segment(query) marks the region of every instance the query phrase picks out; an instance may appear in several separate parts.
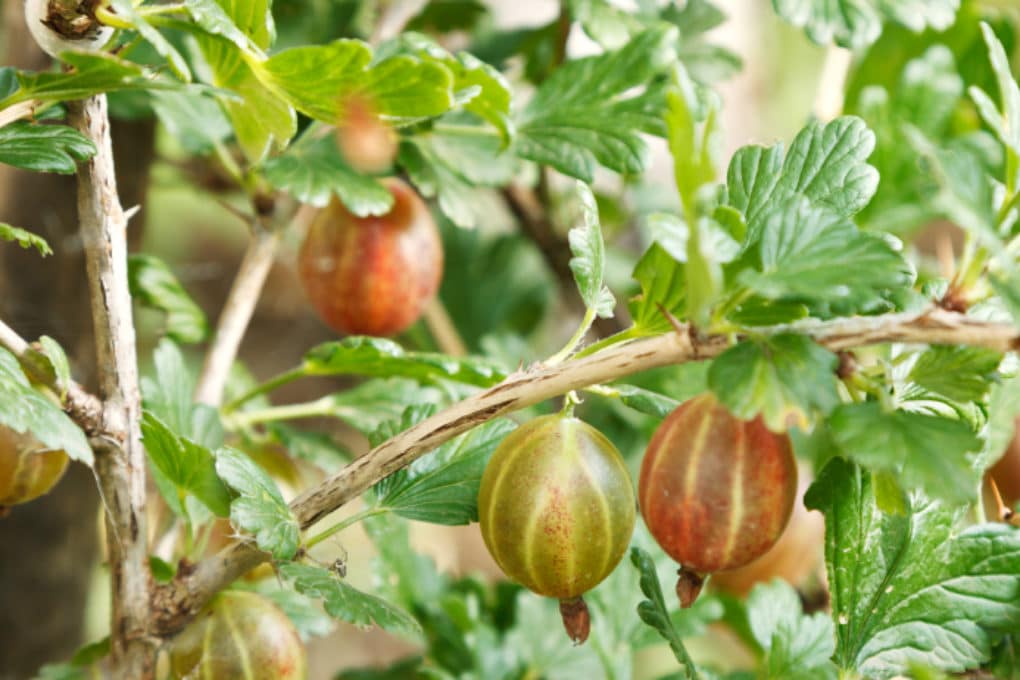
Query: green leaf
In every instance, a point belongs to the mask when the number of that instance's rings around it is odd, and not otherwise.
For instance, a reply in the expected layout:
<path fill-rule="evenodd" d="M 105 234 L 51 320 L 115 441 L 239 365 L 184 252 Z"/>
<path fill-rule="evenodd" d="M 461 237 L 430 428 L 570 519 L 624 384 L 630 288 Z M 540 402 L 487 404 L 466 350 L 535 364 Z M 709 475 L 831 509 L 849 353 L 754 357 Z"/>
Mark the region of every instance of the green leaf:
<path fill-rule="evenodd" d="M 773 0 L 773 5 L 777 13 L 793 25 L 804 29 L 810 39 L 820 44 L 827 44 L 833 41 L 840 46 L 855 49 L 866 47 L 877 40 L 882 31 L 883 22 L 895 22 L 918 34 L 927 28 L 941 31 L 952 25 L 961 0 Z"/>
<path fill-rule="evenodd" d="M 284 500 L 276 484 L 262 468 L 244 453 L 230 448 L 222 448 L 215 454 L 215 469 L 220 478 L 239 495 L 230 502 L 230 517 L 232 525 L 253 534 L 260 549 L 271 553 L 276 560 L 287 560 L 293 557 L 300 543 L 300 526 Z"/>
<path fill-rule="evenodd" d="M 204 94 L 186 91 L 178 92 L 155 92 L 150 94 L 150 103 L 170 137 L 179 142 L 186 151 L 195 154 L 208 154 L 230 137 L 232 130 L 230 123 L 215 99 Z"/>
<path fill-rule="evenodd" d="M 209 449 L 175 433 L 151 411 L 144 411 L 141 426 L 143 442 L 153 465 L 173 487 L 179 508 L 184 509 L 183 498 L 189 494 L 195 497 L 217 516 L 226 517 L 230 515 L 231 496 L 216 472 L 213 454 Z"/>
<path fill-rule="evenodd" d="M 613 385 L 597 393 L 618 398 L 620 402 L 636 411 L 661 419 L 677 408 L 681 402 L 674 398 L 632 385 L 622 384 Z"/>
<path fill-rule="evenodd" d="M 208 335 L 209 328 L 204 312 L 190 297 L 166 263 L 153 255 L 133 254 L 128 257 L 130 293 L 144 305 L 166 313 L 166 333 L 170 338 L 183 343 L 195 343 L 203 341 Z"/>
<path fill-rule="evenodd" d="M 203 55 L 209 64 L 213 85 L 232 92 L 240 97 L 220 97 L 220 102 L 232 124 L 238 142 L 249 161 L 256 163 L 262 161 L 272 148 L 283 149 L 297 131 L 297 119 L 294 109 L 283 99 L 261 82 L 237 45 L 229 40 L 213 35 L 200 35 L 197 39 Z"/>
<path fill-rule="evenodd" d="M 270 0 L 246 0 L 242 3 L 235 0 L 189 0 L 186 4 L 189 13 L 197 26 L 211 35 L 221 37 L 232 43 L 240 50 L 267 49 L 273 40 L 273 21 L 270 9 Z"/>
<path fill-rule="evenodd" d="M 607 50 L 619 49 L 627 43 L 631 36 L 640 32 L 644 27 L 643 22 L 631 13 L 613 5 L 607 0 L 568 0 L 567 5 L 574 20 L 580 24 L 587 35 Z"/>
<path fill-rule="evenodd" d="M 141 36 L 162 56 L 166 59 L 176 76 L 185 82 L 191 82 L 191 72 L 185 59 L 169 41 L 138 12 L 132 0 L 110 0 L 110 5 L 119 17 L 132 24 Z"/>
<path fill-rule="evenodd" d="M 501 72 L 466 52 L 460 52 L 455 57 L 431 39 L 421 34 L 404 32 L 394 42 L 393 47 L 399 49 L 404 53 L 440 63 L 448 69 L 453 77 L 454 98 L 463 109 L 479 117 L 499 130 L 503 143 L 508 142 L 512 136 L 513 131 L 510 119 L 511 93 L 510 85 Z M 385 45 L 376 58 L 385 50 Z"/>
<path fill-rule="evenodd" d="M 1002 358 L 1001 354 L 992 350 L 976 347 L 952 346 L 935 346 L 920 354 L 910 371 L 909 380 L 925 390 L 936 393 L 954 401 L 964 402 L 981 400 L 986 396 L 991 386 L 998 378 L 997 370 Z"/>
<path fill-rule="evenodd" d="M 811 204 L 802 197 L 784 203 L 762 214 L 751 227 L 758 238 L 756 249 L 761 270 L 746 269 L 738 276 L 738 280 L 765 298 L 840 304 L 862 309 L 881 297 L 882 292 L 908 287 L 914 280 L 913 270 L 894 244 L 893 237 L 859 231 L 849 220 Z"/>
<path fill-rule="evenodd" d="M 72 383 L 71 369 L 68 358 L 62 347 L 56 340 L 49 336 L 44 335 L 39 338 L 38 343 L 42 356 L 46 358 L 53 370 L 57 385 L 65 388 L 61 395 L 61 399 L 66 398 L 66 387 Z"/>
<path fill-rule="evenodd" d="M 593 194 L 589 186 L 582 182 L 577 182 L 577 192 L 581 205 L 582 223 L 569 231 L 568 236 L 569 245 L 573 256 L 569 263 L 582 298 L 589 309 L 593 311 L 600 317 L 607 318 L 612 316 L 615 300 L 612 293 L 604 283 L 605 269 L 605 245 L 603 240 L 597 205 Z"/>
<path fill-rule="evenodd" d="M 0 222 L 0 240 L 17 243 L 20 246 L 25 249 L 33 247 L 44 257 L 53 253 L 48 243 L 41 237 L 26 230 L 4 223 Z"/>
<path fill-rule="evenodd" d="M 222 445 L 224 436 L 218 410 L 203 404 L 194 404 L 192 398 L 195 388 L 195 379 L 176 344 L 168 338 L 162 338 L 153 353 L 155 376 L 142 376 L 141 384 L 145 407 L 160 419 L 174 432 L 184 436 L 209 449 L 213 449 Z"/>
<path fill-rule="evenodd" d="M 18 433 L 29 433 L 48 450 L 62 450 L 72 459 L 92 466 L 94 461 L 92 451 L 84 434 L 54 401 L 32 387 L 13 354 L 0 347 L 0 404 L 5 405 L 0 411 L 0 424 Z"/>
<path fill-rule="evenodd" d="M 477 495 L 483 472 L 495 448 L 515 427 L 513 421 L 497 419 L 485 423 L 454 439 L 379 482 L 375 487 L 378 507 L 387 509 L 407 519 L 447 525 L 462 525 L 478 521 Z"/>
<path fill-rule="evenodd" d="M 267 161 L 264 166 L 264 175 L 267 181 L 277 189 L 289 192 L 298 201 L 319 207 L 325 207 L 334 195 L 341 200 L 351 213 L 361 217 L 386 214 L 393 206 L 393 195 L 376 179 L 359 173 L 348 166 L 339 152 L 333 135 L 321 135 L 322 127 L 310 126 L 308 130 L 282 154 Z"/>
<path fill-rule="evenodd" d="M 999 92 L 1002 99 L 1001 112 L 988 94 L 976 87 L 970 87 L 969 93 L 977 106 L 979 112 L 984 120 L 1006 146 L 1016 155 L 1020 155 L 1020 86 L 1011 72 L 1009 58 L 1003 46 L 988 23 L 981 22 L 981 29 L 989 51 L 989 58 L 996 76 Z"/>
<path fill-rule="evenodd" d="M 96 151 L 94 144 L 75 129 L 61 125 L 45 125 L 19 121 L 3 126 L 0 130 L 0 162 L 31 171 L 73 174 L 77 171 L 77 162 L 86 160 L 94 155 Z"/>
<path fill-rule="evenodd" d="M 979 478 L 971 457 L 981 450 L 981 441 L 965 422 L 948 418 L 900 410 L 887 412 L 876 402 L 867 403 L 842 405 L 835 410 L 828 421 L 835 441 L 850 459 L 873 470 L 897 473 L 906 490 L 922 489 L 932 496 L 960 503 L 971 500 Z"/>
<path fill-rule="evenodd" d="M 342 102 L 352 95 L 363 95 L 372 103 L 379 114 L 398 123 L 441 115 L 453 107 L 453 75 L 439 62 L 400 55 L 372 64 L 372 50 L 362 41 L 343 39 L 327 45 L 298 47 L 282 51 L 258 66 L 259 77 L 268 85 L 283 95 L 294 107 L 313 118 L 329 124 L 335 123 L 340 118 Z"/>
<path fill-rule="evenodd" d="M 835 662 L 842 668 L 880 679 L 904 674 L 915 663 L 952 672 L 974 669 L 990 657 L 992 643 L 1002 631 L 1015 630 L 1020 621 L 1020 531 L 1005 524 L 985 524 L 959 529 L 960 512 L 914 495 L 908 515 L 885 514 L 877 508 L 871 476 L 863 469 L 837 458 L 825 467 L 805 498 L 807 507 L 820 510 L 826 515 L 826 556 L 836 635 Z"/>
<path fill-rule="evenodd" d="M 821 612 L 808 616 L 803 615 L 801 600 L 796 591 L 787 582 L 777 579 L 771 582 L 756 585 L 748 596 L 746 604 L 750 631 L 765 653 L 761 666 L 764 672 L 759 677 L 778 680 L 836 680 L 837 668 L 830 660 L 835 650 L 835 631 L 831 619 Z"/>
<path fill-rule="evenodd" d="M 73 71 L 28 73 L 18 72 L 16 77 L 20 88 L 0 102 L 0 109 L 20 102 L 37 99 L 47 102 L 54 102 L 81 99 L 98 94 L 124 90 L 178 89 L 184 86 L 178 81 L 154 78 L 138 65 L 104 53 L 65 52 L 62 56 L 63 61 L 73 67 Z"/>
<path fill-rule="evenodd" d="M 387 631 L 404 635 L 417 636 L 421 634 L 420 625 L 410 614 L 383 599 L 356 589 L 345 582 L 333 573 L 323 568 L 297 563 L 287 563 L 279 566 L 279 573 L 285 580 L 293 582 L 293 587 L 299 592 L 308 596 L 322 599 L 327 613 L 335 618 L 363 627 L 374 624 Z"/>
<path fill-rule="evenodd" d="M 665 603 L 654 562 L 648 553 L 638 547 L 632 547 L 631 552 L 631 561 L 640 574 L 640 589 L 647 599 L 638 604 L 637 612 L 642 621 L 656 630 L 668 643 L 678 661 L 684 666 L 686 677 L 690 680 L 697 680 L 701 677 L 674 626 Z"/>
<path fill-rule="evenodd" d="M 596 163 L 623 174 L 637 174 L 646 168 L 649 152 L 640 132 L 663 135 L 662 114 L 664 104 L 662 87 L 650 83 L 674 58 L 675 29 L 656 28 L 640 34 L 618 51 L 567 62 L 542 84 L 520 117 L 515 145 L 518 155 L 552 167 L 589 184 L 593 181 Z M 632 94 L 636 87 L 645 87 L 644 93 Z"/>
<path fill-rule="evenodd" d="M 799 195 L 807 198 L 813 206 L 823 207 L 841 217 L 849 218 L 862 209 L 874 195 L 879 182 L 878 172 L 865 161 L 875 148 L 875 135 L 860 118 L 845 115 L 826 124 L 813 121 L 798 133 L 784 158 L 782 143 L 771 147 L 747 146 L 737 151 L 730 163 L 727 180 L 729 204 L 741 211 L 752 231 L 762 215 L 791 196 Z"/>
<path fill-rule="evenodd" d="M 449 125 L 439 122 L 430 133 L 406 138 L 400 148 L 399 160 L 422 195 L 427 198 L 436 198 L 443 213 L 457 226 L 468 228 L 483 226 L 491 222 L 493 206 L 477 188 L 501 186 L 509 183 L 519 169 L 519 160 L 503 147 L 502 140 L 487 128 L 477 125 Z M 442 120 L 458 120 L 450 115 Z"/>
<path fill-rule="evenodd" d="M 839 404 L 835 374 L 838 360 L 835 355 L 801 334 L 780 334 L 757 341 L 745 341 L 727 350 L 713 361 L 708 376 L 709 386 L 724 405 L 741 420 L 750 420 L 760 413 L 769 429 L 779 432 L 792 427 L 809 431 L 818 417 L 827 415 Z"/>
<path fill-rule="evenodd" d="M 686 288 L 685 267 L 670 255 L 664 247 L 656 241 L 645 253 L 636 265 L 633 275 L 640 285 L 641 293 L 630 301 L 628 306 L 636 331 L 642 334 L 655 334 L 665 332 L 671 329 L 670 321 L 659 311 L 659 305 L 678 318 L 683 318 L 686 313 Z"/>
<path fill-rule="evenodd" d="M 398 343 L 385 339 L 363 336 L 351 336 L 339 341 L 325 343 L 313 348 L 305 355 L 302 370 L 307 375 L 352 375 L 412 378 L 421 382 L 448 380 L 481 387 L 493 386 L 507 377 L 497 366 L 483 359 L 467 357 L 457 358 L 435 353 L 405 351 Z"/>

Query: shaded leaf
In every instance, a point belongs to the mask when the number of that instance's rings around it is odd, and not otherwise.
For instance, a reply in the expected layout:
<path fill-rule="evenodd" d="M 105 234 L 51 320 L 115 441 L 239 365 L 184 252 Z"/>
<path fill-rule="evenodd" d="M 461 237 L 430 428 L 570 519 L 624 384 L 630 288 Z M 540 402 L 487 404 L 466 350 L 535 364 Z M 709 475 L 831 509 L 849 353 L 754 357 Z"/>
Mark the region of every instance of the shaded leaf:
<path fill-rule="evenodd" d="M 26 230 L 4 223 L 0 222 L 0 240 L 17 243 L 20 246 L 25 249 L 34 247 L 42 256 L 52 255 L 52 251 L 46 240 L 39 236 Z"/>
<path fill-rule="evenodd" d="M 60 125 L 43 125 L 20 121 L 0 127 L 0 162 L 17 167 L 33 171 L 72 174 L 77 171 L 77 162 L 86 160 L 94 155 L 96 151 L 94 144 L 74 128 Z"/>
<path fill-rule="evenodd" d="M 253 534 L 260 549 L 270 552 L 276 560 L 286 560 L 294 557 L 300 542 L 300 528 L 296 519 L 283 498 L 276 484 L 262 468 L 244 453 L 230 448 L 223 448 L 217 451 L 215 458 L 215 469 L 220 478 L 239 495 L 230 502 L 230 517 L 232 525 Z"/>
<path fill-rule="evenodd" d="M 205 339 L 208 334 L 208 324 L 204 313 L 188 294 L 165 262 L 155 256 L 142 254 L 131 254 L 129 258 L 129 283 L 132 296 L 137 299 L 144 305 L 166 312 L 166 334 L 177 341 L 185 343 L 197 343 Z"/>

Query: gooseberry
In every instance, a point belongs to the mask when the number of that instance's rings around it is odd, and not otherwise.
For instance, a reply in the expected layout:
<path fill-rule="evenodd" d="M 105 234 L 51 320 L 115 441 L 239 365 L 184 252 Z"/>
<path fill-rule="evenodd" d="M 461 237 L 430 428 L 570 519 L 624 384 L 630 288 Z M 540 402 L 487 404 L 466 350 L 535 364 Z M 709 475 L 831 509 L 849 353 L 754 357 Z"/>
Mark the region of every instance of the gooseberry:
<path fill-rule="evenodd" d="M 306 291 L 313 305 L 325 323 L 341 333 L 386 336 L 397 334 L 415 322 L 438 290 L 443 268 L 442 246 L 438 230 L 425 203 L 408 185 L 395 178 L 384 182 L 395 202 L 387 214 L 375 217 L 357 217 L 336 198 L 315 217 L 299 254 L 299 272 Z"/>
<path fill-rule="evenodd" d="M 68 457 L 63 450 L 48 449 L 30 434 L 23 434 L 6 427 L 0 427 L 0 508 L 28 502 L 50 491 L 62 477 L 68 464 Z"/>
<path fill-rule="evenodd" d="M 662 548 L 681 565 L 677 593 L 682 606 L 688 606 L 696 598 L 705 574 L 732 569 L 748 564 L 768 551 L 778 540 L 790 518 L 797 490 L 797 469 L 789 436 L 769 431 L 760 417 L 745 422 L 732 415 L 710 392 L 683 403 L 665 418 L 651 439 L 642 463 L 638 494 L 642 515 L 651 533 Z"/>
<path fill-rule="evenodd" d="M 253 592 L 227 590 L 217 594 L 188 626 L 172 641 L 169 657 L 172 677 L 176 680 L 191 680 L 201 678 L 245 678 L 249 680 L 303 680 L 306 676 L 306 653 L 295 626 L 280 608 L 264 596 Z"/>
<path fill-rule="evenodd" d="M 574 417 L 550 415 L 537 418 L 516 429 L 500 443 L 483 473 L 478 500 L 480 528 L 487 548 L 505 574 L 535 593 L 558 599 L 567 632 L 577 644 L 587 639 L 590 620 L 582 595 L 605 579 L 622 559 L 630 541 L 635 521 L 635 500 L 631 478 L 617 449 L 600 431 Z"/>

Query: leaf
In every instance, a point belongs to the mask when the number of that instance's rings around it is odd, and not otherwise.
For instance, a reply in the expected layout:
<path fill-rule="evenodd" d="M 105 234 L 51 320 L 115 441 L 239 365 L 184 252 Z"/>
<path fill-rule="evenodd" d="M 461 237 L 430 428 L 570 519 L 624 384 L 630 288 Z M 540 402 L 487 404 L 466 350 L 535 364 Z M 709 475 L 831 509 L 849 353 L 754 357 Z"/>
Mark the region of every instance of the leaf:
<path fill-rule="evenodd" d="M 582 182 L 577 182 L 577 193 L 581 201 L 582 223 L 571 229 L 568 234 L 569 245 L 573 256 L 569 263 L 582 298 L 589 309 L 593 311 L 600 317 L 607 318 L 613 315 L 615 300 L 612 293 L 604 283 L 605 269 L 605 245 L 603 240 L 597 204 L 589 186 Z"/>
<path fill-rule="evenodd" d="M 166 313 L 166 333 L 170 338 L 183 343 L 199 343 L 207 337 L 209 329 L 205 315 L 201 308 L 193 301 L 165 262 L 155 256 L 142 254 L 133 254 L 128 257 L 130 293 L 144 305 Z"/>
<path fill-rule="evenodd" d="M 26 230 L 0 222 L 0 240 L 17 243 L 20 246 L 25 249 L 33 247 L 44 257 L 53 253 L 48 243 L 41 237 Z"/>
<path fill-rule="evenodd" d="M 642 621 L 656 630 L 668 643 L 678 661 L 684 666 L 688 680 L 699 680 L 700 676 L 672 622 L 667 609 L 653 561 L 647 552 L 638 547 L 632 547 L 631 552 L 631 562 L 640 572 L 640 589 L 647 599 L 638 604 L 637 612 Z"/>
<path fill-rule="evenodd" d="M 904 488 L 908 490 L 922 489 L 932 496 L 960 503 L 971 500 L 979 478 L 971 457 L 981 450 L 981 441 L 966 423 L 949 418 L 900 410 L 885 412 L 877 402 L 858 404 L 848 404 L 838 407 L 828 420 L 834 439 L 844 453 L 852 460 L 872 470 L 897 473 Z"/>
<path fill-rule="evenodd" d="M 166 91 L 150 93 L 150 105 L 159 118 L 169 136 L 180 143 L 186 151 L 195 154 L 211 154 L 217 146 L 229 138 L 232 133 L 232 128 L 223 111 L 214 98 L 201 93 L 185 91 L 173 92 Z"/>
<path fill-rule="evenodd" d="M 514 422 L 504 419 L 495 419 L 487 422 L 448 442 L 417 460 L 409 466 L 394 473 L 376 485 L 377 507 L 385 508 L 407 519 L 447 525 L 463 525 L 478 521 L 477 495 L 483 472 L 495 448 L 515 427 Z"/>
<path fill-rule="evenodd" d="M 730 163 L 727 179 L 729 204 L 743 212 L 750 230 L 764 213 L 791 196 L 802 195 L 814 206 L 826 208 L 837 216 L 848 218 L 860 211 L 873 197 L 879 182 L 878 172 L 865 161 L 875 148 L 875 135 L 860 118 L 845 115 L 825 124 L 813 121 L 798 133 L 785 156 L 781 143 L 771 147 L 747 146 L 737 151 Z"/>
<path fill-rule="evenodd" d="M 38 344 L 40 352 L 45 358 L 53 369 L 53 374 L 56 379 L 56 385 L 64 389 L 60 395 L 62 401 L 66 396 L 66 387 L 72 383 L 71 371 L 68 357 L 59 343 L 50 336 L 43 335 L 39 337 Z"/>
<path fill-rule="evenodd" d="M 951 672 L 976 668 L 990 657 L 992 643 L 1004 630 L 1015 630 L 1020 622 L 1020 531 L 1005 524 L 985 524 L 959 529 L 960 512 L 915 494 L 908 516 L 884 514 L 876 507 L 872 479 L 863 469 L 837 458 L 824 468 L 804 500 L 808 508 L 821 510 L 826 516 L 826 556 L 836 635 L 835 661 L 840 667 L 880 680 L 905 673 L 915 663 Z"/>
<path fill-rule="evenodd" d="M 174 432 L 184 436 L 209 449 L 217 448 L 222 444 L 224 436 L 218 410 L 203 404 L 195 404 L 192 399 L 195 388 L 195 379 L 176 344 L 168 338 L 162 338 L 153 353 L 154 377 L 144 376 L 141 381 L 145 407 L 160 419 Z"/>
<path fill-rule="evenodd" d="M 15 356 L 0 347 L 0 404 L 5 405 L 0 411 L 0 424 L 18 433 L 29 433 L 48 450 L 62 450 L 72 459 L 90 466 L 94 464 L 93 453 L 84 434 L 54 401 L 32 387 L 22 371 Z"/>
<path fill-rule="evenodd" d="M 773 300 L 784 299 L 838 304 L 864 310 L 884 292 L 908 287 L 914 281 L 914 272 L 892 241 L 892 237 L 859 231 L 850 221 L 824 209 L 816 207 L 803 198 L 796 198 L 766 212 L 750 227 L 759 237 L 756 249 L 761 270 L 746 269 L 738 277 L 739 281 L 763 297 Z"/>
<path fill-rule="evenodd" d="M 180 89 L 183 85 L 178 81 L 153 78 L 140 66 L 105 53 L 64 52 L 61 60 L 73 67 L 73 71 L 28 73 L 20 72 L 16 73 L 19 88 L 0 102 L 0 108 L 5 108 L 20 102 L 37 99 L 47 102 L 55 102 L 86 98 L 98 94 L 126 90 Z"/>
<path fill-rule="evenodd" d="M 910 371 L 909 380 L 925 390 L 939 394 L 951 400 L 962 402 L 982 400 L 998 377 L 997 370 L 1003 355 L 992 350 L 976 347 L 952 346 L 934 346 L 920 355 Z"/>
<path fill-rule="evenodd" d="M 658 243 L 653 243 L 634 267 L 634 277 L 641 286 L 641 293 L 632 299 L 628 304 L 635 331 L 648 335 L 663 333 L 671 329 L 669 321 L 659 310 L 659 306 L 680 319 L 686 316 L 687 295 L 684 265 L 677 261 Z"/>
<path fill-rule="evenodd" d="M 606 389 L 610 396 L 616 397 L 625 405 L 638 412 L 661 419 L 677 408 L 681 402 L 674 398 L 632 385 L 622 384 L 616 384 Z"/>
<path fill-rule="evenodd" d="M 363 627 L 374 624 L 387 631 L 404 635 L 417 636 L 421 634 L 421 627 L 410 614 L 383 599 L 356 589 L 326 569 L 299 563 L 287 563 L 279 566 L 280 577 L 293 583 L 293 587 L 302 594 L 323 600 L 327 613 L 335 618 Z"/>
<path fill-rule="evenodd" d="M 989 58 L 995 73 L 1003 108 L 1001 112 L 988 94 L 976 87 L 970 87 L 969 93 L 974 101 L 982 118 L 1014 155 L 1020 155 L 1020 86 L 1011 72 L 1009 58 L 1003 46 L 988 23 L 981 22 L 981 28 L 989 53 Z"/>
<path fill-rule="evenodd" d="M 766 654 L 761 666 L 765 672 L 760 677 L 778 680 L 836 680 L 837 668 L 830 660 L 835 650 L 835 632 L 832 621 L 822 611 L 806 617 L 803 613 L 801 601 L 796 591 L 787 582 L 778 579 L 756 585 L 748 596 L 746 603 L 749 626 L 754 637 Z"/>
<path fill-rule="evenodd" d="M 94 155 L 96 151 L 94 144 L 79 132 L 69 126 L 36 124 L 23 121 L 19 121 L 0 127 L 0 162 L 27 170 L 65 174 L 74 174 L 77 170 L 77 162 L 86 160 Z"/>
<path fill-rule="evenodd" d="M 481 358 L 464 357 L 457 358 L 435 353 L 405 351 L 399 344 L 385 339 L 363 336 L 351 336 L 338 341 L 321 344 L 306 352 L 301 369 L 307 375 L 352 375 L 412 378 L 424 383 L 448 380 L 481 387 L 489 387 L 503 380 L 506 376 L 497 366 Z"/>
<path fill-rule="evenodd" d="M 230 517 L 232 525 L 253 534 L 260 549 L 270 552 L 275 560 L 289 560 L 295 555 L 300 543 L 300 528 L 297 520 L 284 500 L 276 484 L 262 468 L 244 453 L 230 448 L 221 448 L 215 454 L 215 469 L 220 478 L 239 495 L 230 502 Z"/>
<path fill-rule="evenodd" d="M 164 57 L 177 77 L 185 82 L 191 82 L 191 73 L 186 61 L 168 39 L 147 21 L 145 17 L 136 10 L 133 0 L 110 0 L 110 5 L 120 18 L 132 24 L 141 36 L 155 49 L 157 53 Z"/>
<path fill-rule="evenodd" d="M 211 35 L 221 37 L 232 43 L 240 50 L 265 49 L 271 44 L 273 37 L 273 22 L 270 10 L 270 0 L 256 0 L 240 2 L 233 0 L 225 0 L 221 3 L 216 0 L 189 0 L 186 4 L 189 13 L 197 26 Z"/>
<path fill-rule="evenodd" d="M 322 127 L 310 126 L 308 130 L 282 154 L 268 160 L 264 166 L 264 175 L 267 181 L 277 189 L 289 192 L 297 201 L 324 208 L 335 194 L 353 214 L 361 217 L 386 214 L 393 206 L 393 197 L 387 189 L 374 178 L 358 173 L 347 165 L 338 150 L 333 135 L 320 135 Z"/>
<path fill-rule="evenodd" d="M 430 38 L 417 33 L 404 32 L 393 41 L 392 47 L 404 53 L 441 64 L 449 70 L 453 78 L 454 97 L 461 108 L 475 115 L 498 129 L 502 142 L 508 142 L 514 133 L 510 119 L 511 91 L 509 83 L 500 71 L 466 52 L 461 52 L 454 56 Z M 382 46 L 375 58 L 380 59 L 386 47 Z"/>
<path fill-rule="evenodd" d="M 638 174 L 646 168 L 649 150 L 639 133 L 664 134 L 661 116 L 664 106 L 662 88 L 649 84 L 674 58 L 675 29 L 655 28 L 638 35 L 618 51 L 567 62 L 542 84 L 518 120 L 515 148 L 519 156 L 553 167 L 560 172 L 591 184 L 597 163 L 622 174 Z M 633 88 L 646 86 L 642 94 L 632 94 Z"/>
<path fill-rule="evenodd" d="M 486 201 L 478 188 L 499 186 L 509 183 L 519 169 L 519 160 L 503 147 L 503 141 L 486 127 L 470 124 L 442 126 L 437 125 L 431 133 L 406 138 L 400 148 L 399 160 L 422 195 L 427 198 L 436 198 L 443 213 L 457 226 L 468 228 L 485 225 L 491 222 L 492 210 L 491 201 Z M 458 120 L 449 115 L 441 120 Z"/>
<path fill-rule="evenodd" d="M 177 500 L 178 507 L 183 510 L 184 497 L 189 494 L 195 497 L 217 516 L 226 517 L 230 515 L 230 494 L 216 472 L 213 454 L 209 449 L 175 433 L 151 411 L 144 411 L 141 425 L 142 439 L 153 466 L 160 472 L 171 485 L 176 494 L 167 500 Z"/>
<path fill-rule="evenodd" d="M 713 361 L 708 374 L 709 386 L 724 405 L 741 420 L 750 420 L 760 413 L 769 429 L 780 432 L 792 427 L 808 431 L 819 416 L 826 416 L 839 404 L 835 374 L 838 360 L 835 355 L 803 335 L 793 334 L 780 334 L 757 341 L 745 341 L 728 349 Z"/>
<path fill-rule="evenodd" d="M 335 123 L 341 115 L 339 105 L 353 94 L 361 94 L 373 103 L 379 114 L 398 123 L 440 115 L 453 107 L 453 76 L 445 66 L 433 60 L 425 60 L 404 55 L 395 56 L 373 64 L 371 49 L 362 41 L 343 39 L 326 45 L 291 48 L 278 53 L 258 66 L 257 72 L 261 80 L 285 97 L 294 107 L 313 118 L 329 124 Z"/>
<path fill-rule="evenodd" d="M 283 149 L 297 131 L 297 119 L 294 109 L 283 99 L 261 82 L 237 45 L 229 40 L 213 35 L 201 35 L 197 37 L 202 54 L 209 65 L 213 84 L 220 88 L 236 93 L 240 99 L 232 97 L 220 97 L 220 102 L 230 120 L 239 144 L 246 157 L 253 163 L 261 162 L 272 148 Z M 245 4 L 248 9 L 255 9 L 254 5 Z M 246 7 L 237 7 L 239 12 Z"/>
<path fill-rule="evenodd" d="M 865 48 L 877 40 L 882 31 L 882 23 L 886 21 L 895 22 L 918 34 L 928 27 L 940 32 L 952 25 L 961 0 L 819 0 L 773 0 L 773 6 L 779 15 L 795 26 L 804 28 L 809 38 L 819 44 L 827 44 L 834 41 L 841 46 L 853 49 Z"/>

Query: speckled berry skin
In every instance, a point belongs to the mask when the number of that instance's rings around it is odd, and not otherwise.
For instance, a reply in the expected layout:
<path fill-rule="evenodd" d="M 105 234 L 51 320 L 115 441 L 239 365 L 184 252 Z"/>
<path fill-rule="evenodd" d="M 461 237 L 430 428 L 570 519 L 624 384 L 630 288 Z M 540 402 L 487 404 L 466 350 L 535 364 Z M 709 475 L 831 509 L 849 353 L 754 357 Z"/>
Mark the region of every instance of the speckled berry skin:
<path fill-rule="evenodd" d="M 8 428 L 0 427 L 0 508 L 28 502 L 50 491 L 62 477 L 68 465 L 68 457 L 64 451 L 48 449 L 29 434 L 22 434 Z"/>
<path fill-rule="evenodd" d="M 256 593 L 241 591 L 223 591 L 215 597 L 173 641 L 170 650 L 171 677 L 175 680 L 304 680 L 307 676 L 305 651 L 297 631 L 290 619 L 270 600 Z"/>
<path fill-rule="evenodd" d="M 336 198 L 313 219 L 298 258 L 299 273 L 309 299 L 324 322 L 338 332 L 351 335 L 392 336 L 405 330 L 421 316 L 425 306 L 436 294 L 442 277 L 443 259 L 441 239 L 435 223 L 425 203 L 408 185 L 398 179 L 388 179 L 384 183 L 395 199 L 391 211 L 383 216 L 356 217 Z"/>
<path fill-rule="evenodd" d="M 748 422 L 737 419 L 709 392 L 683 403 L 663 420 L 648 446 L 641 468 L 638 493 L 643 519 L 659 545 L 686 570 L 703 574 L 741 567 L 762 555 L 777 542 L 790 518 L 796 496 L 797 470 L 789 436 L 768 431 L 760 417 Z"/>
<path fill-rule="evenodd" d="M 551 415 L 534 419 L 515 430 L 496 449 L 483 475 L 479 496 L 479 519 L 483 537 L 490 553 L 508 577 L 536 593 L 562 600 L 578 597 L 605 579 L 622 559 L 631 538 L 636 514 L 632 480 L 618 451 L 604 435 L 577 418 Z"/>

